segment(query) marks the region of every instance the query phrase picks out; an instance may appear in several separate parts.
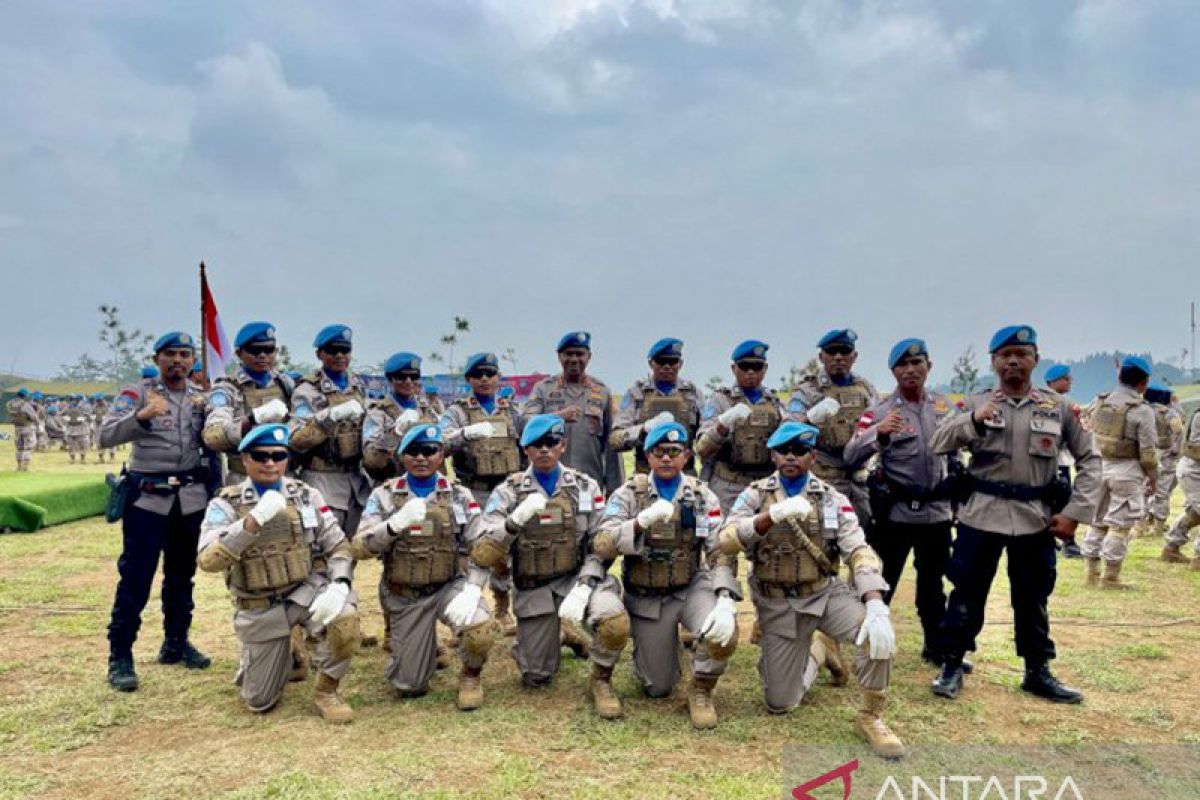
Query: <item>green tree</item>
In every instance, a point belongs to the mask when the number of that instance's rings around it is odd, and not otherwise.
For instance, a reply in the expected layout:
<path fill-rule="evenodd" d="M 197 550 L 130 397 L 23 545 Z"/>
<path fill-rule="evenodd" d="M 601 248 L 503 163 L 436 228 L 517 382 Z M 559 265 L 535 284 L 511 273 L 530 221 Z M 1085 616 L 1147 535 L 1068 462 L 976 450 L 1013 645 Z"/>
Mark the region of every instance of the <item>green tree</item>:
<path fill-rule="evenodd" d="M 99 340 L 108 350 L 110 358 L 105 365 L 107 379 L 116 382 L 127 382 L 135 380 L 139 377 L 141 369 L 145 364 L 154 340 L 152 335 L 135 328 L 131 330 L 121 321 L 118 306 L 103 304 L 99 308 L 102 318 Z"/>
<path fill-rule="evenodd" d="M 56 379 L 73 382 L 90 382 L 103 381 L 107 379 L 107 373 L 104 365 L 86 353 L 82 353 L 74 363 L 60 365 Z"/>
<path fill-rule="evenodd" d="M 509 374 L 518 374 L 518 357 L 514 348 L 508 347 L 500 356 L 501 361 L 508 363 L 510 366 Z"/>
<path fill-rule="evenodd" d="M 973 346 L 968 346 L 966 350 L 956 359 L 952 367 L 953 375 L 950 384 L 952 391 L 963 394 L 970 394 L 980 385 L 979 376 L 979 371 L 975 364 L 975 355 Z"/>
<path fill-rule="evenodd" d="M 455 348 L 464 340 L 464 335 L 470 331 L 470 324 L 467 318 L 456 315 L 453 319 L 453 330 L 440 338 L 440 344 L 446 352 L 436 351 L 430 354 L 430 360 L 444 365 L 449 374 L 458 375 L 462 373 L 461 365 L 455 361 Z"/>

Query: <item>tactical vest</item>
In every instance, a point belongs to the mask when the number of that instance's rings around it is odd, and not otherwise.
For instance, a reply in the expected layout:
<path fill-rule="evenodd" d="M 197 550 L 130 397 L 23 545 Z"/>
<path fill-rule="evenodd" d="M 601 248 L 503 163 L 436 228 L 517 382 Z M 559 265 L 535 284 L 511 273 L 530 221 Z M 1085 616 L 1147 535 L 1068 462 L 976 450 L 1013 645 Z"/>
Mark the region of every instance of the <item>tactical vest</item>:
<path fill-rule="evenodd" d="M 20 400 L 12 400 L 6 405 L 10 420 L 15 427 L 36 425 L 38 421 L 37 417 L 26 412 L 27 404 Z"/>
<path fill-rule="evenodd" d="M 849 386 L 828 385 L 822 389 L 824 397 L 836 400 L 840 404 L 839 412 L 819 426 L 818 448 L 828 451 L 841 451 L 853 436 L 858 421 L 871 403 L 871 396 L 866 384 L 857 378 Z"/>
<path fill-rule="evenodd" d="M 701 539 L 696 536 L 697 496 L 695 479 L 684 477 L 678 491 L 679 502 L 675 503 L 673 515 L 669 520 L 655 524 L 644 533 L 644 551 L 637 556 L 625 555 L 622 564 L 624 581 L 627 588 L 634 593 L 665 593 L 688 587 L 700 568 Z M 635 513 L 647 508 L 651 503 L 649 492 L 650 477 L 646 475 L 636 475 L 627 485 L 632 487 L 635 497 Z"/>
<path fill-rule="evenodd" d="M 546 507 L 529 521 L 517 536 L 513 553 L 513 575 L 518 589 L 535 588 L 563 576 L 575 573 L 583 563 L 583 552 L 578 542 L 576 521 L 578 486 L 571 492 L 561 485 L 555 495 L 548 499 Z M 518 503 L 537 490 L 532 477 L 523 473 L 510 476 L 507 481 L 517 495 Z"/>
<path fill-rule="evenodd" d="M 671 413 L 675 420 L 688 430 L 689 441 L 695 441 L 696 428 L 692 409 L 687 397 L 678 387 L 672 395 L 661 395 L 652 388 L 648 388 L 644 394 L 638 422 L 643 423 L 665 411 Z M 635 447 L 635 468 L 638 473 L 649 473 L 649 465 L 642 447 Z M 642 433 L 638 437 L 643 441 L 646 435 Z"/>
<path fill-rule="evenodd" d="M 67 427 L 67 432 L 73 436 L 79 436 L 86 435 L 90 429 L 90 424 L 85 410 L 78 407 L 71 407 L 64 413 L 64 421 Z"/>
<path fill-rule="evenodd" d="M 457 576 L 457 553 L 453 512 L 453 491 L 438 489 L 427 501 L 425 519 L 406 528 L 395 536 L 393 544 L 384 557 L 387 582 L 415 589 L 423 589 L 442 586 Z M 398 482 L 392 492 L 393 505 L 397 510 L 403 507 L 412 496 L 404 482 Z"/>
<path fill-rule="evenodd" d="M 729 445 L 729 462 L 735 470 L 752 473 L 769 471 L 773 468 L 767 441 L 771 435 L 781 422 L 781 415 L 773 397 L 764 395 L 759 403 L 750 405 L 751 415 L 733 429 Z"/>
<path fill-rule="evenodd" d="M 1128 410 L 1142 404 L 1140 398 L 1123 405 L 1112 405 L 1105 402 L 1109 395 L 1101 394 L 1092 417 L 1093 434 L 1101 456 L 1110 459 L 1124 459 L 1139 458 L 1139 442 L 1127 434 L 1126 421 Z"/>
<path fill-rule="evenodd" d="M 1155 415 L 1156 443 L 1156 447 L 1161 450 L 1169 450 L 1172 443 L 1172 434 L 1170 422 L 1168 415 L 1168 407 L 1159 405 L 1151 405 Z"/>
<path fill-rule="evenodd" d="M 303 525 L 299 505 L 311 506 L 308 490 L 302 490 L 298 496 L 287 496 L 288 505 L 285 512 L 277 514 L 266 523 L 253 538 L 252 544 L 243 551 L 240 559 L 227 570 L 226 577 L 227 586 L 236 597 L 244 599 L 260 599 L 287 595 L 313 572 L 312 537 Z M 240 519 L 244 519 L 258 502 L 258 495 L 252 491 L 245 491 L 239 486 L 231 486 L 221 490 L 217 495 L 233 506 Z"/>
<path fill-rule="evenodd" d="M 278 399 L 286 405 L 290 404 L 290 398 L 278 377 L 273 376 L 266 386 L 261 388 L 253 381 L 238 387 L 242 395 L 244 416 L 250 417 L 252 411 L 272 400 Z M 244 475 L 246 474 L 241 455 L 235 452 L 227 454 L 227 465 L 231 472 Z"/>
<path fill-rule="evenodd" d="M 344 419 L 337 422 L 325 441 L 310 452 L 309 467 L 318 471 L 350 471 L 356 468 L 361 458 L 362 448 L 362 420 Z M 338 389 L 325 395 L 330 408 L 355 399 L 366 408 L 366 402 L 362 389 L 352 380 L 345 391 Z M 308 376 L 304 380 L 319 387 L 323 379 L 319 376 Z"/>
<path fill-rule="evenodd" d="M 463 475 L 478 478 L 503 478 L 520 470 L 520 455 L 517 435 L 508 403 L 504 400 L 497 400 L 496 411 L 490 415 L 476 402 L 463 405 L 467 418 L 467 424 L 489 422 L 497 431 L 496 435 L 480 439 L 466 441 L 461 453 L 461 459 L 456 459 L 456 470 L 461 460 Z"/>
<path fill-rule="evenodd" d="M 1195 417 L 1195 411 L 1189 419 L 1184 431 L 1185 440 L 1181 448 L 1183 455 L 1195 460 L 1200 461 L 1200 442 L 1193 441 L 1191 436 L 1192 426 L 1196 422 Z"/>
<path fill-rule="evenodd" d="M 815 491 L 806 494 L 812 504 L 812 511 L 805 517 L 773 524 L 761 541 L 756 545 L 751 559 L 753 574 L 761 583 L 771 586 L 794 587 L 809 584 L 822 578 L 837 574 L 839 562 L 836 547 L 826 545 L 822 528 L 824 493 Z M 788 497 L 774 478 L 753 485 L 764 492 L 763 508 Z M 803 535 L 814 548 L 824 553 L 830 564 L 830 569 L 825 569 L 813 554 L 810 548 L 799 540 Z"/>

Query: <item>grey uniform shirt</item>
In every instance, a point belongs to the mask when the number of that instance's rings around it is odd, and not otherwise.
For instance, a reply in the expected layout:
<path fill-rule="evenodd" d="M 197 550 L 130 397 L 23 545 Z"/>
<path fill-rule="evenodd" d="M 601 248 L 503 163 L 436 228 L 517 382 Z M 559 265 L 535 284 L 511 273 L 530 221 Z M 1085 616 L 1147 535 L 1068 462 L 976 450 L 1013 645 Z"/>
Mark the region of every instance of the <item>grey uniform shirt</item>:
<path fill-rule="evenodd" d="M 471 396 L 457 399 L 448 406 L 438 422 L 443 431 L 443 437 L 447 450 L 452 453 L 462 450 L 467 441 L 463 433 L 463 428 L 470 424 L 468 417 L 468 408 L 482 408 L 475 397 Z M 522 419 L 521 414 L 517 407 L 505 398 L 496 398 L 492 415 L 502 413 L 507 416 L 511 432 L 521 431 Z"/>
<path fill-rule="evenodd" d="M 720 449 L 731 441 L 733 429 L 729 429 L 724 435 L 720 433 L 718 427 L 718 417 L 725 411 L 739 404 L 753 405 L 744 393 L 741 387 L 735 385 L 731 387 L 722 387 L 713 393 L 703 407 L 701 421 L 695 449 L 707 467 L 719 453 Z M 782 401 L 773 390 L 764 387 L 758 403 L 770 403 L 774 406 L 780 417 L 781 423 L 793 418 L 788 412 Z"/>
<path fill-rule="evenodd" d="M 621 451 L 632 449 L 638 445 L 642 436 L 642 424 L 647 420 L 642 410 L 648 397 L 681 395 L 687 405 L 686 418 L 674 420 L 686 428 L 693 439 L 698 429 L 704 401 L 702 391 L 689 380 L 679 380 L 672 392 L 666 395 L 658 389 L 652 378 L 638 380 L 623 396 L 613 422 L 613 429 L 608 441 L 614 450 Z"/>
<path fill-rule="evenodd" d="M 1129 458 L 1116 458 L 1102 457 L 1102 476 L 1108 479 L 1141 481 L 1150 475 L 1145 465 L 1150 461 L 1154 461 L 1155 475 L 1157 470 L 1157 427 L 1154 412 L 1150 405 L 1142 401 L 1142 397 L 1132 388 L 1119 384 L 1113 391 L 1105 396 L 1097 398 L 1089 408 L 1088 412 L 1091 417 L 1099 405 L 1122 406 L 1133 406 L 1127 409 L 1124 426 L 1126 435 L 1136 441 L 1140 455 Z"/>
<path fill-rule="evenodd" d="M 962 409 L 944 419 L 933 434 L 934 452 L 948 454 L 960 449 L 967 449 L 971 455 L 967 471 L 977 478 L 1025 486 L 1044 486 L 1056 478 L 1059 450 L 1066 448 L 1076 460 L 1076 476 L 1070 501 L 1061 513 L 1076 522 L 1091 523 L 1099 495 L 1101 464 L 1091 434 L 1084 429 L 1067 399 L 1049 390 L 1033 388 L 1026 396 L 1014 399 L 997 390 L 973 394 L 964 399 Z M 1048 505 L 1040 500 L 1016 500 L 975 492 L 959 510 L 959 521 L 978 530 L 1002 534 L 1019 535 L 1038 533 L 1046 529 L 1051 515 Z M 986 404 L 990 399 L 999 405 L 998 419 L 977 426 L 972 417 L 974 410 Z"/>
<path fill-rule="evenodd" d="M 102 424 L 99 437 L 101 448 L 111 448 L 130 442 L 132 449 L 129 467 L 132 472 L 181 474 L 197 470 L 201 464 L 201 437 L 204 421 L 205 397 L 203 391 L 188 382 L 181 391 L 169 391 L 160 377 L 125 387 L 115 400 Z M 182 514 L 190 514 L 203 510 L 208 500 L 207 490 L 202 480 L 179 488 L 177 492 Z M 169 514 L 174 503 L 175 494 L 141 492 L 134 503 L 135 507 L 161 515 Z M 168 412 L 144 422 L 136 420 L 136 413 L 145 407 L 147 395 L 156 391 L 167 400 Z"/>
<path fill-rule="evenodd" d="M 566 423 L 567 448 L 562 460 L 562 464 L 585 473 L 611 492 L 623 483 L 623 466 L 619 457 L 608 446 L 613 420 L 613 403 L 611 391 L 604 383 L 586 374 L 581 383 L 569 383 L 561 375 L 544 379 L 535 385 L 523 409 L 523 416 L 527 419 L 535 415 L 546 413 L 553 414 L 571 406 L 579 408 L 582 414 L 579 420 Z"/>
<path fill-rule="evenodd" d="M 861 468 L 875 453 L 880 455 L 883 471 L 888 478 L 917 492 L 931 492 L 947 477 L 947 455 L 935 453 L 931 445 L 932 436 L 939 423 L 952 412 L 952 406 L 943 395 L 926 391 L 923 402 L 908 402 L 897 392 L 885 396 L 871 406 L 860 419 L 856 432 L 844 450 L 844 460 L 853 469 Z M 946 522 L 953 516 L 949 499 L 932 502 L 896 502 L 889 512 L 889 521 L 911 524 L 926 524 Z M 887 437 L 879 437 L 877 425 L 893 410 L 899 411 L 904 421 L 904 429 Z"/>
<path fill-rule="evenodd" d="M 406 409 L 390 394 L 386 398 L 371 402 L 363 421 L 362 435 L 363 443 L 363 466 L 375 477 L 403 472 L 402 466 L 396 452 L 404 434 L 411 425 L 423 423 L 438 423 L 437 413 L 424 395 L 417 395 L 414 410 L 420 415 L 419 419 L 397 430 L 396 424 L 399 417 Z"/>
<path fill-rule="evenodd" d="M 791 393 L 787 407 L 788 412 L 792 418 L 807 422 L 806 412 L 826 397 L 827 390 L 834 385 L 828 374 L 823 368 L 816 372 L 805 375 Z M 818 446 L 817 453 L 818 459 L 822 464 L 831 468 L 845 469 L 851 466 L 843 448 L 841 452 L 834 452 Z M 851 383 L 857 383 L 864 387 L 869 398 L 868 405 L 876 404 L 880 398 L 876 389 L 867 379 L 857 375 L 850 374 Z M 828 423 L 816 427 L 824 429 Z"/>
<path fill-rule="evenodd" d="M 401 508 L 396 503 L 396 493 L 408 492 L 406 503 L 419 496 L 408 488 L 406 475 L 387 480 L 373 491 L 367 501 L 354 543 L 355 550 L 379 557 L 391 550 L 397 536 L 387 526 L 388 519 Z M 455 534 L 456 552 L 464 552 L 478 535 L 482 512 L 469 489 L 455 481 L 439 474 L 435 488 L 423 499 L 430 503 L 442 496 L 449 495 L 451 506 L 451 519 Z"/>
<path fill-rule="evenodd" d="M 248 389 L 257 388 L 257 383 L 240 365 L 232 378 L 224 377 L 218 378 L 209 394 L 203 442 L 210 448 L 219 452 L 235 452 L 247 430 L 243 431 L 243 423 L 249 418 L 251 428 L 255 424 L 251 415 L 253 409 L 249 407 L 244 392 Z M 273 369 L 269 374 L 269 381 L 278 383 L 283 395 L 282 401 L 288 405 L 295 386 L 293 379 Z"/>

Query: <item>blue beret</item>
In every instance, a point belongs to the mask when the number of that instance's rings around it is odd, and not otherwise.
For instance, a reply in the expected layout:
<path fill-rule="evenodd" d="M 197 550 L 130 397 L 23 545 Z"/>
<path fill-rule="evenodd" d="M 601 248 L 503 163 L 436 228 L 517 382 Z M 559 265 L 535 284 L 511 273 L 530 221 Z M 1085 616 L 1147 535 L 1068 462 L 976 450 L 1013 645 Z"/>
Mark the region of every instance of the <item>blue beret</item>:
<path fill-rule="evenodd" d="M 888 357 L 888 364 L 889 368 L 894 368 L 900 360 L 909 356 L 923 355 L 928 356 L 928 352 L 926 344 L 922 339 L 916 338 L 909 338 L 900 341 L 895 344 L 891 350 Z"/>
<path fill-rule="evenodd" d="M 140 374 L 143 379 L 151 379 L 159 377 L 160 373 L 156 366 L 147 366 L 142 369 Z"/>
<path fill-rule="evenodd" d="M 761 341 L 750 339 L 742 342 L 735 347 L 731 356 L 731 361 L 736 361 L 747 358 L 766 359 L 766 354 L 769 349 L 769 345 Z"/>
<path fill-rule="evenodd" d="M 565 334 L 561 337 L 557 345 L 556 350 L 558 352 L 568 348 L 582 348 L 590 350 L 591 334 L 585 331 L 574 331 Z"/>
<path fill-rule="evenodd" d="M 1131 355 L 1124 358 L 1120 365 L 1122 369 L 1130 368 L 1138 370 L 1142 372 L 1148 377 L 1152 374 L 1153 370 L 1149 362 L 1145 359 L 1139 356 L 1135 356 Z"/>
<path fill-rule="evenodd" d="M 1066 377 L 1070 376 L 1071 370 L 1069 366 L 1064 364 L 1057 364 L 1048 368 L 1045 373 L 1044 378 L 1047 383 L 1059 380 Z"/>
<path fill-rule="evenodd" d="M 318 349 L 331 344 L 339 344 L 352 345 L 352 329 L 348 326 L 341 324 L 333 324 L 322 328 L 317 334 L 312 345 Z"/>
<path fill-rule="evenodd" d="M 271 323 L 263 321 L 254 321 L 243 325 L 239 330 L 235 338 L 235 348 L 240 348 L 244 345 L 255 342 L 274 342 L 276 335 L 275 327 Z"/>
<path fill-rule="evenodd" d="M 425 423 L 412 426 L 405 434 L 397 450 L 398 454 L 403 454 L 410 445 L 429 442 L 440 444 L 444 442 L 441 428 L 435 424 Z"/>
<path fill-rule="evenodd" d="M 466 360 L 464 367 L 464 373 L 468 374 L 476 368 L 481 366 L 488 367 L 499 368 L 497 356 L 493 353 L 487 352 L 481 352 L 470 355 Z"/>
<path fill-rule="evenodd" d="M 989 353 L 993 353 L 1002 348 L 1009 345 L 1031 345 L 1037 347 L 1037 333 L 1031 326 L 1022 324 L 1003 327 L 995 333 L 989 343 Z"/>
<path fill-rule="evenodd" d="M 1170 405 L 1172 392 L 1170 387 L 1163 384 L 1158 381 L 1151 381 L 1144 394 L 1144 399 L 1149 403 L 1161 405 Z"/>
<path fill-rule="evenodd" d="M 661 442 L 665 441 L 675 444 L 688 444 L 688 434 L 687 429 L 677 422 L 671 422 L 657 426 L 648 433 L 643 444 L 643 450 L 648 451 Z"/>
<path fill-rule="evenodd" d="M 26 387 L 22 387 L 17 392 L 18 396 L 23 397 L 27 397 L 30 395 L 30 391 Z"/>
<path fill-rule="evenodd" d="M 818 348 L 824 348 L 836 344 L 843 344 L 854 348 L 858 337 L 855 331 L 848 329 L 834 329 L 827 332 L 817 343 Z"/>
<path fill-rule="evenodd" d="M 33 399 L 44 399 L 44 394 L 40 390 L 35 390 L 32 394 Z M 26 393 L 28 394 L 28 390 L 26 389 Z"/>
<path fill-rule="evenodd" d="M 768 448 L 774 449 L 796 440 L 811 447 L 815 447 L 818 439 L 819 429 L 809 424 L 793 421 L 788 421 L 779 426 L 768 439 L 767 444 Z"/>
<path fill-rule="evenodd" d="M 104 395 L 100 392 L 96 392 L 90 397 L 94 400 L 96 400 L 103 399 Z"/>
<path fill-rule="evenodd" d="M 402 351 L 394 354 L 387 359 L 384 365 L 384 372 L 386 376 L 407 369 L 420 371 L 422 362 L 422 359 L 414 353 Z"/>
<path fill-rule="evenodd" d="M 189 334 L 177 331 L 173 331 L 162 335 L 156 341 L 153 346 L 153 353 L 157 353 L 164 349 L 171 348 L 189 348 L 194 349 L 195 345 L 194 340 Z"/>
<path fill-rule="evenodd" d="M 195 361 L 192 369 L 192 373 L 202 373 L 204 369 L 203 362 L 200 360 Z"/>
<path fill-rule="evenodd" d="M 654 343 L 650 348 L 648 352 L 647 358 L 652 359 L 658 356 L 682 357 L 683 341 L 673 338 L 663 338 Z"/>
<path fill-rule="evenodd" d="M 303 375 L 300 371 L 296 370 L 292 370 L 285 373 L 294 381 L 301 379 Z"/>
<path fill-rule="evenodd" d="M 1169 396 L 1172 392 L 1171 388 L 1157 380 L 1152 380 L 1148 386 L 1148 391 L 1153 391 L 1166 394 Z"/>
<path fill-rule="evenodd" d="M 251 448 L 259 446 L 273 446 L 288 447 L 290 440 L 290 433 L 287 425 L 278 423 L 268 423 L 259 425 L 251 429 L 242 439 L 238 447 L 238 452 L 243 452 Z"/>
<path fill-rule="evenodd" d="M 515 396 L 515 389 L 510 385 L 505 385 L 500 387 L 498 394 L 499 397 L 507 399 Z"/>
<path fill-rule="evenodd" d="M 427 381 L 422 381 L 422 389 L 425 394 L 438 394 L 438 390 L 436 385 L 431 381 L 425 380 Z"/>
<path fill-rule="evenodd" d="M 541 414 L 533 417 L 527 422 L 521 436 L 520 443 L 522 447 L 526 447 L 549 433 L 565 434 L 565 423 L 562 417 L 554 414 Z"/>

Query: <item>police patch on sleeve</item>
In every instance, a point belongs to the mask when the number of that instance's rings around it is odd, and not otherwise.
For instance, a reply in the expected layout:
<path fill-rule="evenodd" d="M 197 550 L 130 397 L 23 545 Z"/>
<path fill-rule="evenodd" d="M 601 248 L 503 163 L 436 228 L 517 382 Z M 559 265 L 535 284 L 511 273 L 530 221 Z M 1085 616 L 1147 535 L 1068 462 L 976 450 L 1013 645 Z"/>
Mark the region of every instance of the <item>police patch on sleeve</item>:
<path fill-rule="evenodd" d="M 230 516 L 223 507 L 213 502 L 209 507 L 206 513 L 205 520 L 206 525 L 219 526 L 228 524 L 230 520 Z"/>
<path fill-rule="evenodd" d="M 371 416 L 367 416 L 364 422 L 362 435 L 363 441 L 368 441 L 372 439 L 380 428 L 380 426 L 376 420 Z"/>
<path fill-rule="evenodd" d="M 496 492 L 493 492 L 489 497 L 487 504 L 485 508 L 485 513 L 491 513 L 499 509 L 501 501 Z"/>
<path fill-rule="evenodd" d="M 377 515 L 380 513 L 381 507 L 379 500 L 376 496 L 372 495 L 369 498 L 364 510 L 364 514 L 369 515 Z"/>
<path fill-rule="evenodd" d="M 217 389 L 212 392 L 210 396 L 210 404 L 215 408 L 221 408 L 230 406 L 233 402 L 226 389 Z"/>
<path fill-rule="evenodd" d="M 631 392 L 626 392 L 623 396 L 620 405 L 620 410 L 625 410 L 633 405 L 633 397 Z"/>
<path fill-rule="evenodd" d="M 615 516 L 621 513 L 622 509 L 622 505 L 615 494 L 608 502 L 605 508 L 604 512 L 606 516 Z"/>
<path fill-rule="evenodd" d="M 702 410 L 702 418 L 706 420 L 714 417 L 718 414 L 717 410 L 715 400 L 707 400 Z"/>
<path fill-rule="evenodd" d="M 808 406 L 799 396 L 793 396 L 789 401 L 787 409 L 790 413 L 802 413 L 807 410 Z"/>
<path fill-rule="evenodd" d="M 313 412 L 311 404 L 306 400 L 299 400 L 296 405 L 293 415 L 295 418 L 302 419 L 309 419 L 313 417 Z"/>

